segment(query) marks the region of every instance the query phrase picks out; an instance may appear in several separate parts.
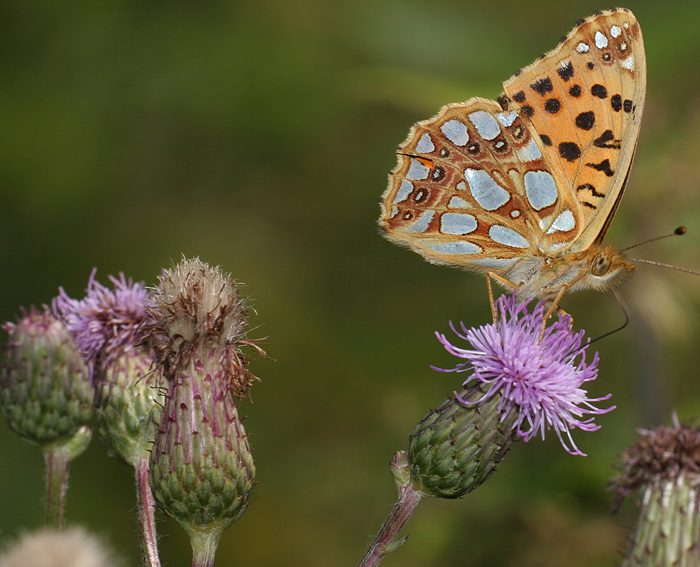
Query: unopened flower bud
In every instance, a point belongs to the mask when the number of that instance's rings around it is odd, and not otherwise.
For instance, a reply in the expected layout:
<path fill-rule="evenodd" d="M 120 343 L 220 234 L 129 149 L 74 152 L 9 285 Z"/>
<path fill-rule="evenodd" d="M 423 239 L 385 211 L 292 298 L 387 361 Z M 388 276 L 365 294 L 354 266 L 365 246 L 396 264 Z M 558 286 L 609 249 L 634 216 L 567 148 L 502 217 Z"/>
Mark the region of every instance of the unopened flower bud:
<path fill-rule="evenodd" d="M 21 316 L 16 323 L 5 323 L 4 328 L 9 334 L 0 387 L 0 398 L 3 413 L 10 428 L 23 438 L 44 447 L 68 442 L 77 435 L 82 440 L 75 449 L 80 454 L 89 441 L 89 425 L 93 416 L 93 390 L 88 378 L 87 368 L 67 328 L 46 309 L 32 308 Z"/>

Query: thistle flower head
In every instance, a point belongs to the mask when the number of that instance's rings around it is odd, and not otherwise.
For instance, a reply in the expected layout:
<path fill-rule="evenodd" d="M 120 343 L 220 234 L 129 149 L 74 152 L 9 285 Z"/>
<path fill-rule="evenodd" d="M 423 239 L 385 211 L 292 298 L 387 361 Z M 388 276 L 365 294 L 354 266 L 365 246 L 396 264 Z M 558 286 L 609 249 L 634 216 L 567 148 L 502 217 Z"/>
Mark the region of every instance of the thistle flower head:
<path fill-rule="evenodd" d="M 228 274 L 197 259 L 183 259 L 177 266 L 162 272 L 148 308 L 148 319 L 143 329 L 145 340 L 151 347 L 167 381 L 163 412 L 151 451 L 149 479 L 158 505 L 188 531 L 196 557 L 201 550 L 203 534 L 215 541 L 227 527 L 244 513 L 254 488 L 255 467 L 245 428 L 238 415 L 237 401 L 250 387 L 254 378 L 239 347 L 246 342 L 247 312 L 235 282 Z"/>
<path fill-rule="evenodd" d="M 86 290 L 86 296 L 81 300 L 70 298 L 63 288 L 59 288 L 59 295 L 54 299 L 52 307 L 56 316 L 63 320 L 73 336 L 80 351 L 89 363 L 101 365 L 109 365 L 110 361 L 134 349 L 139 343 L 138 328 L 143 321 L 146 313 L 147 292 L 143 283 L 135 283 L 122 273 L 117 277 L 109 276 L 113 289 L 108 288 L 95 279 L 96 270 L 92 270 Z"/>
<path fill-rule="evenodd" d="M 154 351 L 156 359 L 160 364 L 177 367 L 188 364 L 198 349 L 206 349 L 219 358 L 219 370 L 215 378 L 228 387 L 239 398 L 248 392 L 256 378 L 247 368 L 239 349 L 241 342 L 245 342 L 248 311 L 237 289 L 237 283 L 217 266 L 213 267 L 196 258 L 183 260 L 172 269 L 164 269 L 159 278 L 159 284 L 153 291 L 152 299 L 147 309 L 148 318 L 143 330 L 145 338 Z"/>
<path fill-rule="evenodd" d="M 9 336 L 5 349 L 5 359 L 0 376 L 0 402 L 9 426 L 21 437 L 43 446 L 69 440 L 89 425 L 93 415 L 93 391 L 88 378 L 87 368 L 64 324 L 53 316 L 47 307 L 40 310 L 33 307 L 28 310 L 24 310 L 16 323 L 6 323 L 3 327 Z"/>
<path fill-rule="evenodd" d="M 593 432 L 601 427 L 594 423 L 595 416 L 612 411 L 614 406 L 600 409 L 593 404 L 610 399 L 610 395 L 599 398 L 590 398 L 582 385 L 598 377 L 598 353 L 587 363 L 587 344 L 584 340 L 585 331 L 573 332 L 571 316 L 563 314 L 543 330 L 545 303 L 539 302 L 531 313 L 528 309 L 529 300 L 520 304 L 514 296 L 501 296 L 497 301 L 498 319 L 495 323 L 469 329 L 462 322 L 459 329 L 450 326 L 458 338 L 469 343 L 471 349 L 453 345 L 443 333 L 436 333 L 438 340 L 450 354 L 464 360 L 451 369 L 435 369 L 444 372 L 471 372 L 463 384 L 482 383 L 486 392 L 476 400 L 457 397 L 460 402 L 468 406 L 479 405 L 499 394 L 498 412 L 504 417 L 514 411 L 518 413 L 512 427 L 521 439 L 528 441 L 539 433 L 543 439 L 547 429 L 554 429 L 564 449 L 572 455 L 584 455 L 576 445 L 571 435 L 571 429 L 576 428 Z"/>
<path fill-rule="evenodd" d="M 622 452 L 623 472 L 612 480 L 611 489 L 616 495 L 619 503 L 632 492 L 647 486 L 669 481 L 674 482 L 683 474 L 690 475 L 700 481 L 700 427 L 681 424 L 674 415 L 674 426 L 662 426 L 652 430 L 638 429 L 639 438 L 636 443 Z"/>

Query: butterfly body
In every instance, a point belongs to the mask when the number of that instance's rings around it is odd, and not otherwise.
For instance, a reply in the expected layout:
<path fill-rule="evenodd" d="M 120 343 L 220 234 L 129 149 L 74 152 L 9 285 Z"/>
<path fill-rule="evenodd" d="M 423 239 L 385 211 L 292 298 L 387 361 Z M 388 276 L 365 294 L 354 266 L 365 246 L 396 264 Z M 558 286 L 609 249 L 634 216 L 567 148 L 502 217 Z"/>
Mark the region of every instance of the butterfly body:
<path fill-rule="evenodd" d="M 646 84 L 644 48 L 639 24 L 628 9 L 603 11 L 583 21 L 552 51 L 504 82 L 504 94 L 496 101 L 479 98 L 445 106 L 434 117 L 416 124 L 398 150 L 398 161 L 382 199 L 379 224 L 387 238 L 418 253 L 431 262 L 495 275 L 523 296 L 549 298 L 563 291 L 606 289 L 619 283 L 635 267 L 618 251 L 601 243 L 622 197 L 637 144 Z"/>
<path fill-rule="evenodd" d="M 636 268 L 627 258 L 611 246 L 593 246 L 585 251 L 576 253 L 566 251 L 547 255 L 524 255 L 508 270 L 502 273 L 492 272 L 512 283 L 518 296 L 524 298 L 539 297 L 545 299 L 553 299 L 562 288 L 572 292 L 588 289 L 603 291 L 616 287 Z"/>

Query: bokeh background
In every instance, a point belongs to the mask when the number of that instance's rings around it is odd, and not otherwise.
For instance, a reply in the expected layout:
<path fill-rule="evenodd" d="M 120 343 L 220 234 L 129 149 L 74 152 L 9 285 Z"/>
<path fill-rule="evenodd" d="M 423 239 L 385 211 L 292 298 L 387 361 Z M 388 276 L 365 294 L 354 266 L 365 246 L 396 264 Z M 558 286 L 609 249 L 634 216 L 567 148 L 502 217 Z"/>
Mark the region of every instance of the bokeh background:
<path fill-rule="evenodd" d="M 2 135 L 0 139 L 0 262 L 3 268 L 0 317 L 11 320 L 21 305 L 49 302 L 60 285 L 79 296 L 94 265 L 102 277 L 121 271 L 152 284 L 160 269 L 186 254 L 219 264 L 241 281 L 258 312 L 251 336 L 264 338 L 272 359 L 253 363 L 262 379 L 243 408 L 258 467 L 258 485 L 247 515 L 223 536 L 218 558 L 221 565 L 334 567 L 357 564 L 396 496 L 387 463 L 421 417 L 456 388 L 455 377 L 430 371 L 430 363 L 451 364 L 432 335 L 451 319 L 477 323 L 489 319 L 483 278 L 427 263 L 381 239 L 377 231 L 378 201 L 395 160 L 394 151 L 413 122 L 431 116 L 442 104 L 479 96 L 495 97 L 510 74 L 556 44 L 578 19 L 606 6 L 591 3 L 360 0 L 346 3 L 317 0 L 190 3 L 177 1 L 69 3 L 31 0 L 5 3 L 0 24 Z M 601 432 L 576 436 L 588 459 L 566 456 L 555 439 L 516 445 L 491 481 L 461 501 L 425 501 L 408 527 L 409 543 L 385 562 L 389 566 L 614 566 L 635 518 L 632 504 L 613 517 L 606 484 L 616 470 L 619 452 L 634 440 L 636 427 L 669 423 L 673 409 L 684 419 L 700 414 L 697 346 L 700 279 L 651 267 L 643 267 L 622 290 L 633 318 L 627 329 L 596 344 L 602 357 L 600 380 L 590 387 L 594 394 L 612 393 L 619 410 L 600 419 Z M 637 160 L 609 241 L 624 245 L 686 225 L 690 234 L 638 250 L 638 255 L 700 269 L 700 119 L 698 66 L 700 3 L 628 2 L 643 25 L 648 61 L 648 97 Z M 131 473 L 95 443 L 73 466 L 67 518 L 104 536 L 134 566 L 139 558 Z M 15 438 L 3 423 L 0 427 L 0 539 L 6 540 L 41 523 L 42 468 L 39 451 Z M 589 293 L 568 297 L 564 305 L 594 337 L 612 329 L 624 319 L 612 296 Z M 189 565 L 189 543 L 178 526 L 164 519 L 160 525 L 162 558 L 165 566 Z"/>

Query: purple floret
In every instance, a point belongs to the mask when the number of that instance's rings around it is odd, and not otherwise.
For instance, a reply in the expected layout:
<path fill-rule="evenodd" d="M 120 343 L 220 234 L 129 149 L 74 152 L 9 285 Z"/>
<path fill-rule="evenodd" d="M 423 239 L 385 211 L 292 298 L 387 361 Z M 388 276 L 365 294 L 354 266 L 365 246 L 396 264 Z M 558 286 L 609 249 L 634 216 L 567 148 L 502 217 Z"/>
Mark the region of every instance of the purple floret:
<path fill-rule="evenodd" d="M 588 340 L 584 340 L 585 331 L 572 332 L 572 318 L 563 313 L 542 332 L 545 309 L 545 302 L 538 303 L 532 312 L 528 311 L 529 300 L 519 304 L 514 296 L 501 296 L 496 302 L 499 316 L 495 323 L 469 329 L 462 322 L 459 329 L 450 323 L 454 335 L 470 344 L 471 348 L 461 348 L 454 345 L 441 333 L 436 333 L 438 340 L 450 354 L 464 360 L 451 369 L 435 369 L 447 372 L 472 372 L 462 385 L 466 386 L 477 381 L 485 386 L 485 394 L 473 403 L 457 397 L 464 406 L 475 406 L 499 393 L 502 397 L 497 408 L 504 418 L 514 409 L 518 414 L 513 427 L 519 437 L 526 441 L 538 434 L 543 438 L 547 429 L 553 428 L 565 450 L 573 455 L 585 455 L 576 445 L 571 435 L 571 429 L 594 431 L 601 427 L 594 423 L 595 416 L 612 411 L 616 407 L 598 408 L 594 404 L 608 400 L 612 395 L 591 399 L 582 385 L 597 378 L 599 357 L 597 352 L 587 363 Z"/>
<path fill-rule="evenodd" d="M 139 344 L 138 330 L 145 317 L 148 294 L 144 284 L 140 282 L 135 283 L 121 272 L 119 277 L 108 277 L 114 289 L 109 289 L 95 279 L 96 270 L 93 270 L 89 279 L 85 297 L 80 300 L 69 297 L 63 288 L 59 288 L 59 294 L 52 303 L 53 311 L 65 324 L 72 334 L 81 353 L 89 363 L 108 364 L 113 357 L 120 356 L 135 348 Z"/>

